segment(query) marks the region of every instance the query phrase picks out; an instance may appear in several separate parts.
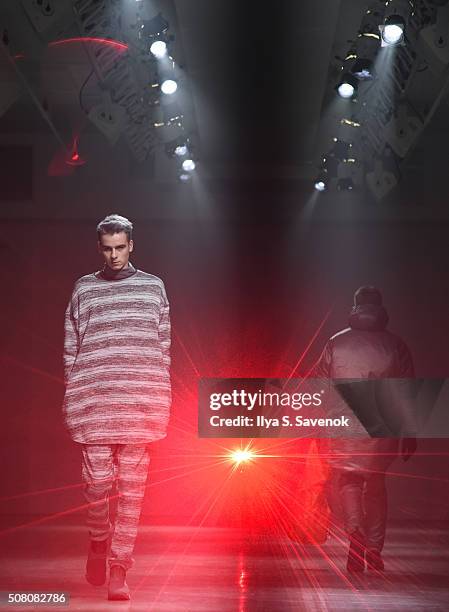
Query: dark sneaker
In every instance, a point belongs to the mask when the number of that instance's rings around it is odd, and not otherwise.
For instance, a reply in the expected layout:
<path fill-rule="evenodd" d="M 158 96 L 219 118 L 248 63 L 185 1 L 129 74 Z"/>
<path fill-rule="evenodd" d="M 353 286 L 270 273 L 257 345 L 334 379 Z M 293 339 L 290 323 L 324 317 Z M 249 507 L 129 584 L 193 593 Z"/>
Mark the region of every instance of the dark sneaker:
<path fill-rule="evenodd" d="M 356 531 L 351 534 L 350 539 L 350 543 L 347 560 L 347 571 L 350 573 L 359 573 L 364 572 L 365 568 L 365 545 L 363 536 L 360 532 Z"/>
<path fill-rule="evenodd" d="M 112 565 L 110 569 L 110 578 L 108 592 L 108 600 L 130 600 L 130 593 L 129 588 L 126 582 L 126 572 L 124 568 L 120 565 Z"/>
<path fill-rule="evenodd" d="M 381 555 L 379 551 L 375 550 L 370 550 L 366 549 L 366 557 L 367 569 L 371 571 L 376 571 L 380 572 L 384 571 L 384 563 Z"/>
<path fill-rule="evenodd" d="M 108 540 L 102 541 L 91 541 L 90 544 L 86 566 L 86 580 L 91 584 L 95 586 L 100 586 L 104 584 L 106 580 L 106 564 L 108 544 Z"/>

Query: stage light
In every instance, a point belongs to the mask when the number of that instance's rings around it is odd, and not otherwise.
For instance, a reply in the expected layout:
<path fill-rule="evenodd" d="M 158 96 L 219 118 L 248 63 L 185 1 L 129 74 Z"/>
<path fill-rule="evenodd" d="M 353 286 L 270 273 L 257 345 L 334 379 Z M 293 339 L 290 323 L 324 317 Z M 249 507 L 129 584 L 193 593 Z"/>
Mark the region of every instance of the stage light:
<path fill-rule="evenodd" d="M 382 42 L 387 46 L 395 46 L 403 42 L 405 23 L 404 19 L 398 15 L 392 15 L 386 19 L 383 28 L 381 29 L 382 37 Z"/>
<path fill-rule="evenodd" d="M 85 164 L 86 160 L 81 157 L 77 151 L 72 151 L 66 160 L 66 163 L 71 166 L 80 166 Z"/>
<path fill-rule="evenodd" d="M 165 150 L 166 154 L 170 157 L 175 157 L 179 158 L 183 157 L 187 155 L 189 151 L 189 139 L 180 128 L 180 135 L 176 138 L 172 138 L 165 142 Z M 170 131 L 172 131 L 172 126 L 170 126 Z M 166 133 L 169 134 L 169 132 Z"/>
<path fill-rule="evenodd" d="M 356 93 L 358 88 L 358 83 L 356 77 L 349 73 L 345 73 L 341 79 L 337 87 L 338 94 L 343 98 L 346 99 L 352 98 Z"/>
<path fill-rule="evenodd" d="M 234 451 L 231 452 L 230 457 L 236 464 L 239 464 L 243 462 L 248 462 L 255 458 L 255 454 L 253 452 L 246 448 L 247 449 L 238 449 Z"/>
<path fill-rule="evenodd" d="M 330 152 L 322 158 L 322 163 L 319 169 L 319 173 L 314 182 L 314 186 L 317 191 L 323 192 L 333 187 L 339 172 L 340 160 Z"/>
<path fill-rule="evenodd" d="M 343 98 L 351 98 L 354 94 L 354 88 L 351 84 L 344 82 L 338 87 L 338 91 L 339 95 Z"/>
<path fill-rule="evenodd" d="M 340 121 L 340 125 L 345 126 L 343 127 L 357 128 L 361 127 L 361 123 L 358 121 L 352 118 L 342 118 Z"/>
<path fill-rule="evenodd" d="M 65 161 L 67 165 L 74 166 L 80 166 L 85 164 L 86 160 L 80 156 L 78 148 L 78 138 L 74 138 L 71 149 L 67 156 Z"/>
<path fill-rule="evenodd" d="M 174 154 L 179 157 L 185 156 L 187 154 L 188 148 L 187 150 L 187 145 L 183 144 L 185 145 L 180 145 L 176 146 L 175 151 L 174 149 Z"/>
<path fill-rule="evenodd" d="M 156 58 L 160 59 L 164 57 L 167 53 L 167 46 L 165 42 L 161 40 L 157 40 L 152 43 L 150 47 L 150 51 Z"/>
<path fill-rule="evenodd" d="M 324 165 L 323 165 L 320 170 L 318 175 L 315 180 L 314 187 L 317 191 L 322 192 L 328 189 L 330 181 L 332 177 L 330 177 L 328 171 Z M 327 161 L 324 157 L 323 164 Z M 336 174 L 336 167 L 335 172 Z"/>
<path fill-rule="evenodd" d="M 327 156 L 323 157 L 321 171 L 326 180 L 326 182 L 330 179 L 336 177 L 338 174 L 338 169 L 341 161 L 329 153 Z"/>
<path fill-rule="evenodd" d="M 191 174 L 189 173 L 183 173 L 179 175 L 179 180 L 184 183 L 189 182 L 191 179 Z"/>
<path fill-rule="evenodd" d="M 408 20 L 412 6 L 409 0 L 393 0 L 388 3 L 386 10 L 384 22 L 379 27 L 381 35 L 381 46 L 391 46 L 404 45 L 404 34 L 407 20 Z"/>
<path fill-rule="evenodd" d="M 194 170 L 196 166 L 195 162 L 194 161 L 190 159 L 187 159 L 183 161 L 182 166 L 183 170 L 187 172 L 190 172 Z"/>
<path fill-rule="evenodd" d="M 177 90 L 177 83 L 175 80 L 171 79 L 166 79 L 162 82 L 161 87 L 161 91 L 166 95 L 170 95 L 174 94 Z"/>

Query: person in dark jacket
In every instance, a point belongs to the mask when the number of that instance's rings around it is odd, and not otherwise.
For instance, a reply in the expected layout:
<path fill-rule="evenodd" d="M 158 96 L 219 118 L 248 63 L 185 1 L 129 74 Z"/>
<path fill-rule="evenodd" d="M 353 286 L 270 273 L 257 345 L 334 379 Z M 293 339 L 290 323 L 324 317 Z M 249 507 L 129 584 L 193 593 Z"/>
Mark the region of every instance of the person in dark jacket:
<path fill-rule="evenodd" d="M 400 449 L 403 459 L 407 460 L 416 450 L 416 439 L 409 420 L 400 434 L 403 438 L 379 437 L 332 439 L 330 445 L 331 484 L 340 501 L 346 530 L 350 541 L 347 563 L 348 572 L 364 572 L 366 562 L 368 569 L 381 571 L 385 568 L 381 555 L 385 539 L 387 508 L 387 499 L 385 483 L 386 472 Z M 411 353 L 401 338 L 387 330 L 388 316 L 382 304 L 382 296 L 379 290 L 371 286 L 362 286 L 354 294 L 354 305 L 349 316 L 349 327 L 331 337 L 325 347 L 316 369 L 315 377 L 334 379 L 373 379 L 392 378 L 411 379 L 415 376 Z"/>

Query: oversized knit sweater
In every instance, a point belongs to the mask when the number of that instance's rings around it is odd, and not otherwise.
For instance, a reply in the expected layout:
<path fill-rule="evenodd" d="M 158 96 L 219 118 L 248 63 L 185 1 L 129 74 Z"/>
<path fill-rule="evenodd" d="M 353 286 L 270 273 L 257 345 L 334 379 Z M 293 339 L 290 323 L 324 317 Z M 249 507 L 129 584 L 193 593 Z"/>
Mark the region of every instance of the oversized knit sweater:
<path fill-rule="evenodd" d="M 65 315 L 64 368 L 66 388 L 63 410 L 66 425 L 73 439 L 79 443 L 116 444 L 140 444 L 163 438 L 166 434 L 171 398 L 169 367 L 170 363 L 170 332 L 169 307 L 163 282 L 156 276 L 137 270 L 135 274 L 120 280 L 107 280 L 99 273 L 86 275 L 76 281 Z"/>

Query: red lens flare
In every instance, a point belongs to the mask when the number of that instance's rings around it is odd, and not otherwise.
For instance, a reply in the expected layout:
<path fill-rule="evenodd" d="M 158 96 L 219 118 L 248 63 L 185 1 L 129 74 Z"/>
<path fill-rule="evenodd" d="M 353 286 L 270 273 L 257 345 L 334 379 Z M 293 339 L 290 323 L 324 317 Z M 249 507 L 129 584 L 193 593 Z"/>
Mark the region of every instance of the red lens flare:
<path fill-rule="evenodd" d="M 125 43 L 111 39 L 108 39 L 96 37 L 73 37 L 71 38 L 63 39 L 51 42 L 47 45 L 50 47 L 53 47 L 76 43 L 92 43 L 104 45 L 108 45 L 116 48 L 117 50 L 124 51 L 128 50 L 128 45 Z"/>
<path fill-rule="evenodd" d="M 85 164 L 86 160 L 80 156 L 78 149 L 78 138 L 75 138 L 72 145 L 70 153 L 66 161 L 67 164 L 73 166 L 80 166 Z"/>

